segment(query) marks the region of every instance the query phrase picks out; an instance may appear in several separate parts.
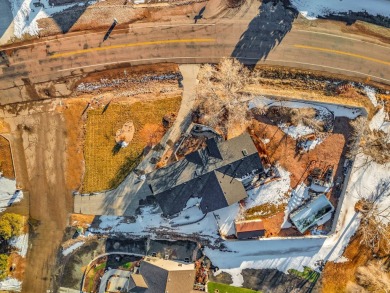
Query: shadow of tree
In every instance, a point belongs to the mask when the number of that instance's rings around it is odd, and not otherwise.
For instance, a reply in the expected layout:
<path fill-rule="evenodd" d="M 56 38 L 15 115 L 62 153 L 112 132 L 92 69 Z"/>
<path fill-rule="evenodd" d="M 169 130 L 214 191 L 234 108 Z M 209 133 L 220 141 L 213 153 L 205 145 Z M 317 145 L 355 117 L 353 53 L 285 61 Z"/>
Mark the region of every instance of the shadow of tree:
<path fill-rule="evenodd" d="M 110 182 L 110 189 L 118 187 L 121 182 L 129 175 L 131 171 L 135 169 L 139 164 L 142 160 L 143 156 L 142 154 L 135 158 L 127 157 L 126 160 L 122 166 L 121 166 L 116 175 Z"/>
<path fill-rule="evenodd" d="M 264 0 L 259 8 L 259 13 L 250 23 L 246 31 L 241 35 L 240 39 L 230 57 L 238 58 L 242 63 L 249 64 L 256 64 L 259 60 L 267 58 L 270 51 L 281 42 L 287 33 L 291 30 L 293 22 L 298 17 L 298 11 L 294 8 L 290 6 L 289 1 L 285 0 L 278 1 L 278 0 L 271 1 L 269 0 Z"/>

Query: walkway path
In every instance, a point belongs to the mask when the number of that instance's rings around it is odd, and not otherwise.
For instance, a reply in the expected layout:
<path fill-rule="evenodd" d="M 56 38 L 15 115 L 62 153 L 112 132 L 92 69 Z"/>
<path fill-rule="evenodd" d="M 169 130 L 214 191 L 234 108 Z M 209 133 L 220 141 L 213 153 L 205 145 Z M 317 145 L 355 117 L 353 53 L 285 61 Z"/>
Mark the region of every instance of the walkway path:
<path fill-rule="evenodd" d="M 145 199 L 148 194 L 144 189 L 143 181 L 132 171 L 126 178 L 116 189 L 95 194 L 91 196 L 79 195 L 75 196 L 74 201 L 74 212 L 79 213 L 97 215 L 123 215 L 127 216 L 134 215 L 141 199 Z M 182 83 L 184 87 L 182 100 L 178 115 L 174 123 L 159 143 L 165 148 L 160 151 L 152 151 L 146 155 L 144 159 L 136 169 L 142 170 L 148 173 L 154 170 L 154 165 L 149 161 L 153 157 L 162 157 L 168 147 L 167 144 L 168 140 L 175 141 L 179 139 L 181 134 L 188 126 L 191 122 L 190 112 L 195 102 L 195 95 L 197 80 L 196 78 L 199 70 L 199 65 L 180 65 L 180 70 L 183 76 Z"/>

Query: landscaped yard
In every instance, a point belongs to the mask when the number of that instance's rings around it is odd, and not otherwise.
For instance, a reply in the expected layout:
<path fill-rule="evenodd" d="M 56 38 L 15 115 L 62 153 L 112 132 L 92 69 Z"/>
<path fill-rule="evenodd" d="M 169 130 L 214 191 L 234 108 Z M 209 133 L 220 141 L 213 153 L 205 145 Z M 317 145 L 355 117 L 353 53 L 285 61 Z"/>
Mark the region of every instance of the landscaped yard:
<path fill-rule="evenodd" d="M 304 267 L 304 268 L 303 272 L 293 269 L 288 270 L 288 273 L 300 277 L 309 281 L 310 282 L 316 282 L 319 277 L 320 274 L 317 272 L 308 267 Z"/>
<path fill-rule="evenodd" d="M 238 287 L 236 287 L 220 283 L 208 282 L 207 286 L 208 288 L 208 292 L 210 293 L 214 293 L 216 289 L 220 290 L 216 292 L 223 293 L 258 293 L 262 291 L 257 291 L 249 289 Z"/>
<path fill-rule="evenodd" d="M 92 109 L 88 111 L 84 152 L 86 169 L 83 184 L 83 192 L 90 192 L 114 188 L 120 184 L 124 179 L 139 163 L 144 149 L 152 140 L 154 145 L 161 138 L 164 133 L 162 126 L 162 119 L 164 115 L 173 112 L 177 114 L 180 106 L 181 96 L 177 96 L 146 102 L 137 102 L 129 105 L 125 104 L 112 104 L 104 111 L 101 109 Z M 125 123 L 131 121 L 134 123 L 135 131 L 133 138 L 127 147 L 121 148 L 116 147 L 115 137 L 116 133 Z"/>

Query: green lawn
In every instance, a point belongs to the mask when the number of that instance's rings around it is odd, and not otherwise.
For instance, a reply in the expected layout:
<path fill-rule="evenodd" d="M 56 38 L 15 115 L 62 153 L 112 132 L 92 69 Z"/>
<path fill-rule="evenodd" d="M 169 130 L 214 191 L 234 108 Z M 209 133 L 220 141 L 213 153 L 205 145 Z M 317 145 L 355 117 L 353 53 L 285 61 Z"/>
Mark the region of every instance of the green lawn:
<path fill-rule="evenodd" d="M 308 267 L 305 266 L 303 272 L 293 269 L 288 270 L 288 273 L 302 278 L 307 280 L 310 282 L 316 282 L 320 274 L 317 272 Z"/>
<path fill-rule="evenodd" d="M 257 291 L 249 289 L 238 287 L 236 287 L 220 283 L 208 282 L 207 286 L 208 288 L 208 292 L 210 293 L 214 293 L 216 288 L 217 289 L 219 290 L 219 293 L 258 293 L 262 291 Z"/>

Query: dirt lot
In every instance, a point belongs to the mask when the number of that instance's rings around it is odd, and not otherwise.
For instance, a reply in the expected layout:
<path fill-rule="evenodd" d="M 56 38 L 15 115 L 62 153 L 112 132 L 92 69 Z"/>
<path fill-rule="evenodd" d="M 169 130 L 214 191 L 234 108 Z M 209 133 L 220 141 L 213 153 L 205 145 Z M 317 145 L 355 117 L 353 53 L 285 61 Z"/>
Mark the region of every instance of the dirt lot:
<path fill-rule="evenodd" d="M 11 148 L 10 150 L 10 145 L 7 139 L 2 136 L 0 136 L 0 171 L 2 172 L 2 176 L 3 176 L 10 179 L 14 179 L 15 177 L 12 159 Z"/>
<path fill-rule="evenodd" d="M 65 169 L 66 133 L 65 123 L 60 113 L 55 110 L 57 101 L 49 101 L 40 103 L 5 106 L 5 119 L 11 128 L 10 140 L 13 151 L 18 184 L 30 193 L 30 215 L 38 225 L 30 233 L 30 244 L 32 248 L 28 253 L 23 290 L 27 292 L 45 292 L 49 286 L 51 269 L 53 264 L 54 258 L 62 237 L 62 232 L 66 225 L 66 217 L 72 206 L 72 199 L 70 193 L 65 184 Z"/>

